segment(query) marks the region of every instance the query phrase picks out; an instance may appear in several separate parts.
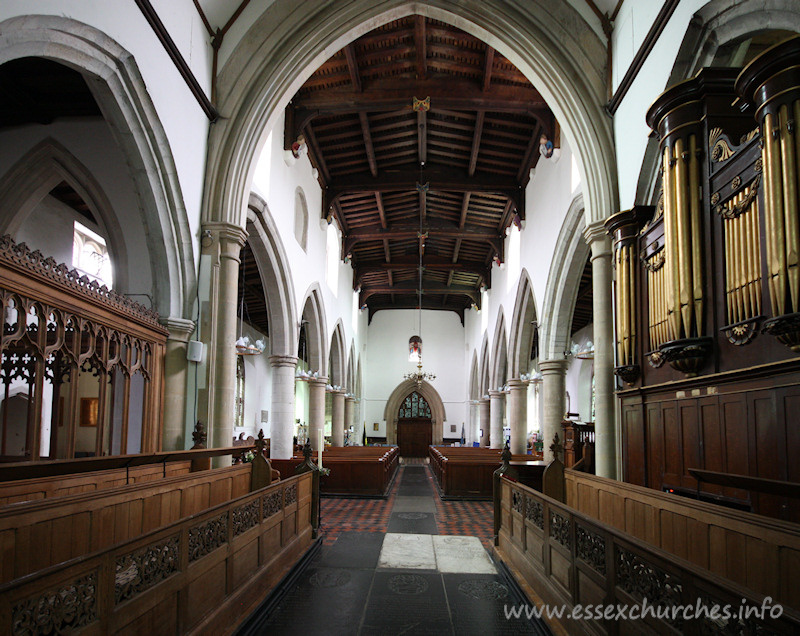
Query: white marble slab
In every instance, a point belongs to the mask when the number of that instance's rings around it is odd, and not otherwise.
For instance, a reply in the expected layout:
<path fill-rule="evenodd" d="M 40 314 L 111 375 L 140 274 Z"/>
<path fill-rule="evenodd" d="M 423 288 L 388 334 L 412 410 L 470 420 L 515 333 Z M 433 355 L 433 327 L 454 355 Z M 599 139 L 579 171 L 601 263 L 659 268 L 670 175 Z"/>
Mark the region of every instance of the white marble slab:
<path fill-rule="evenodd" d="M 448 536 L 436 535 L 432 537 L 436 561 L 439 571 L 443 573 L 458 573 L 497 574 L 496 569 L 479 538 L 472 536 Z"/>
<path fill-rule="evenodd" d="M 422 534 L 387 533 L 384 538 L 377 568 L 410 569 L 436 569 L 436 560 L 432 541 L 433 535 Z"/>

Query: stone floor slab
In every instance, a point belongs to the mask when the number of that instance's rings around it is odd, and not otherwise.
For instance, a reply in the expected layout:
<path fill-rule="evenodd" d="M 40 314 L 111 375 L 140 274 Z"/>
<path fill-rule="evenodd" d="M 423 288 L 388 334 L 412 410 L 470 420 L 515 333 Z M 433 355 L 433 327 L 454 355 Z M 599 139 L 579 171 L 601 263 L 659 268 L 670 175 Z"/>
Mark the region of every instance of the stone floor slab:
<path fill-rule="evenodd" d="M 433 499 L 429 496 L 399 496 L 395 499 L 392 511 L 393 513 L 402 512 L 421 512 L 434 514 L 437 510 Z"/>
<path fill-rule="evenodd" d="M 458 573 L 497 574 L 496 569 L 479 539 L 472 536 L 444 536 L 438 535 L 433 537 L 434 550 L 438 569 L 443 573 Z"/>
<path fill-rule="evenodd" d="M 426 534 L 410 534 L 386 533 L 378 563 L 378 568 L 409 569 L 417 569 L 436 570 L 436 563 L 432 539 L 432 535 Z"/>

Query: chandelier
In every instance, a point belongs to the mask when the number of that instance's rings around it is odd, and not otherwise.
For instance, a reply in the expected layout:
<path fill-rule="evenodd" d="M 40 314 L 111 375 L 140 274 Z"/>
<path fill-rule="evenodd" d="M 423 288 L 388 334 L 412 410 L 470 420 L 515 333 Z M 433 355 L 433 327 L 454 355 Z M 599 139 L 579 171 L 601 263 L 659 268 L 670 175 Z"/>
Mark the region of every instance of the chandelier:
<path fill-rule="evenodd" d="M 404 379 L 413 381 L 419 388 L 423 382 L 435 380 L 436 375 L 429 372 L 423 372 L 422 361 L 422 343 L 421 336 L 423 285 L 422 277 L 424 268 L 422 262 L 427 234 L 422 232 L 422 210 L 420 210 L 420 224 L 418 233 L 419 247 L 419 261 L 418 270 L 419 276 L 418 299 L 418 316 L 419 336 L 413 336 L 410 342 L 416 341 L 418 347 L 417 368 L 416 372 L 408 373 L 404 374 Z M 427 183 L 421 186 L 418 182 L 417 189 L 427 189 Z M 424 167 L 424 162 L 421 166 L 421 173 L 420 182 L 422 182 L 422 171 Z"/>
<path fill-rule="evenodd" d="M 404 375 L 405 380 L 413 380 L 418 388 L 425 381 L 431 381 L 436 379 L 436 375 L 432 373 L 428 372 L 423 372 L 422 368 L 422 364 L 421 359 L 417 366 L 417 371 L 412 373 L 408 373 Z"/>

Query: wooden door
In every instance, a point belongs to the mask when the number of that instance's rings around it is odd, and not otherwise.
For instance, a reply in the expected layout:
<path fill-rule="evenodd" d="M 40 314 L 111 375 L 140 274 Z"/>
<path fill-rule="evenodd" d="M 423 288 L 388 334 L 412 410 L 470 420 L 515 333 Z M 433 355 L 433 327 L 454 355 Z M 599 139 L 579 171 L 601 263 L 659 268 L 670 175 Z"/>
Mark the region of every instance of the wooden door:
<path fill-rule="evenodd" d="M 426 457 L 428 454 L 428 447 L 432 442 L 432 424 L 431 419 L 425 418 L 398 419 L 398 444 L 401 457 Z"/>

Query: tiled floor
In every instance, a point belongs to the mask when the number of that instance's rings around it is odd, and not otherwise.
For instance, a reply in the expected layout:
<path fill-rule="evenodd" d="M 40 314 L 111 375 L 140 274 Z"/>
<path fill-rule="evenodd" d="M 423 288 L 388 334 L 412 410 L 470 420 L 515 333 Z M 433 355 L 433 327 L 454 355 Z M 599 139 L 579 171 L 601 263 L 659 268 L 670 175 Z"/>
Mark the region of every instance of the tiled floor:
<path fill-rule="evenodd" d="M 321 499 L 322 547 L 288 593 L 252 633 L 287 634 L 418 634 L 550 634 L 544 624 L 532 624 L 522 619 L 505 619 L 503 607 L 525 603 L 498 573 L 487 549 L 492 545 L 492 502 L 442 502 L 435 493 L 430 470 L 425 463 L 404 463 L 387 500 L 349 499 Z"/>
<path fill-rule="evenodd" d="M 333 545 L 340 532 L 353 531 L 376 532 L 387 533 L 392 510 L 397 498 L 403 471 L 394 482 L 387 500 L 322 498 L 321 503 L 321 519 L 324 545 Z M 487 549 L 491 550 L 493 539 L 493 505 L 491 501 L 442 501 L 435 493 L 433 482 L 434 477 L 424 461 L 414 464 L 405 463 L 399 470 L 411 466 L 423 466 L 425 469 L 413 468 L 414 477 L 423 476 L 424 482 L 429 488 L 421 496 L 433 501 L 438 533 L 448 535 L 462 535 L 477 536 Z M 406 481 L 405 486 L 411 485 L 415 491 L 420 492 L 421 483 L 417 481 L 410 482 Z"/>

